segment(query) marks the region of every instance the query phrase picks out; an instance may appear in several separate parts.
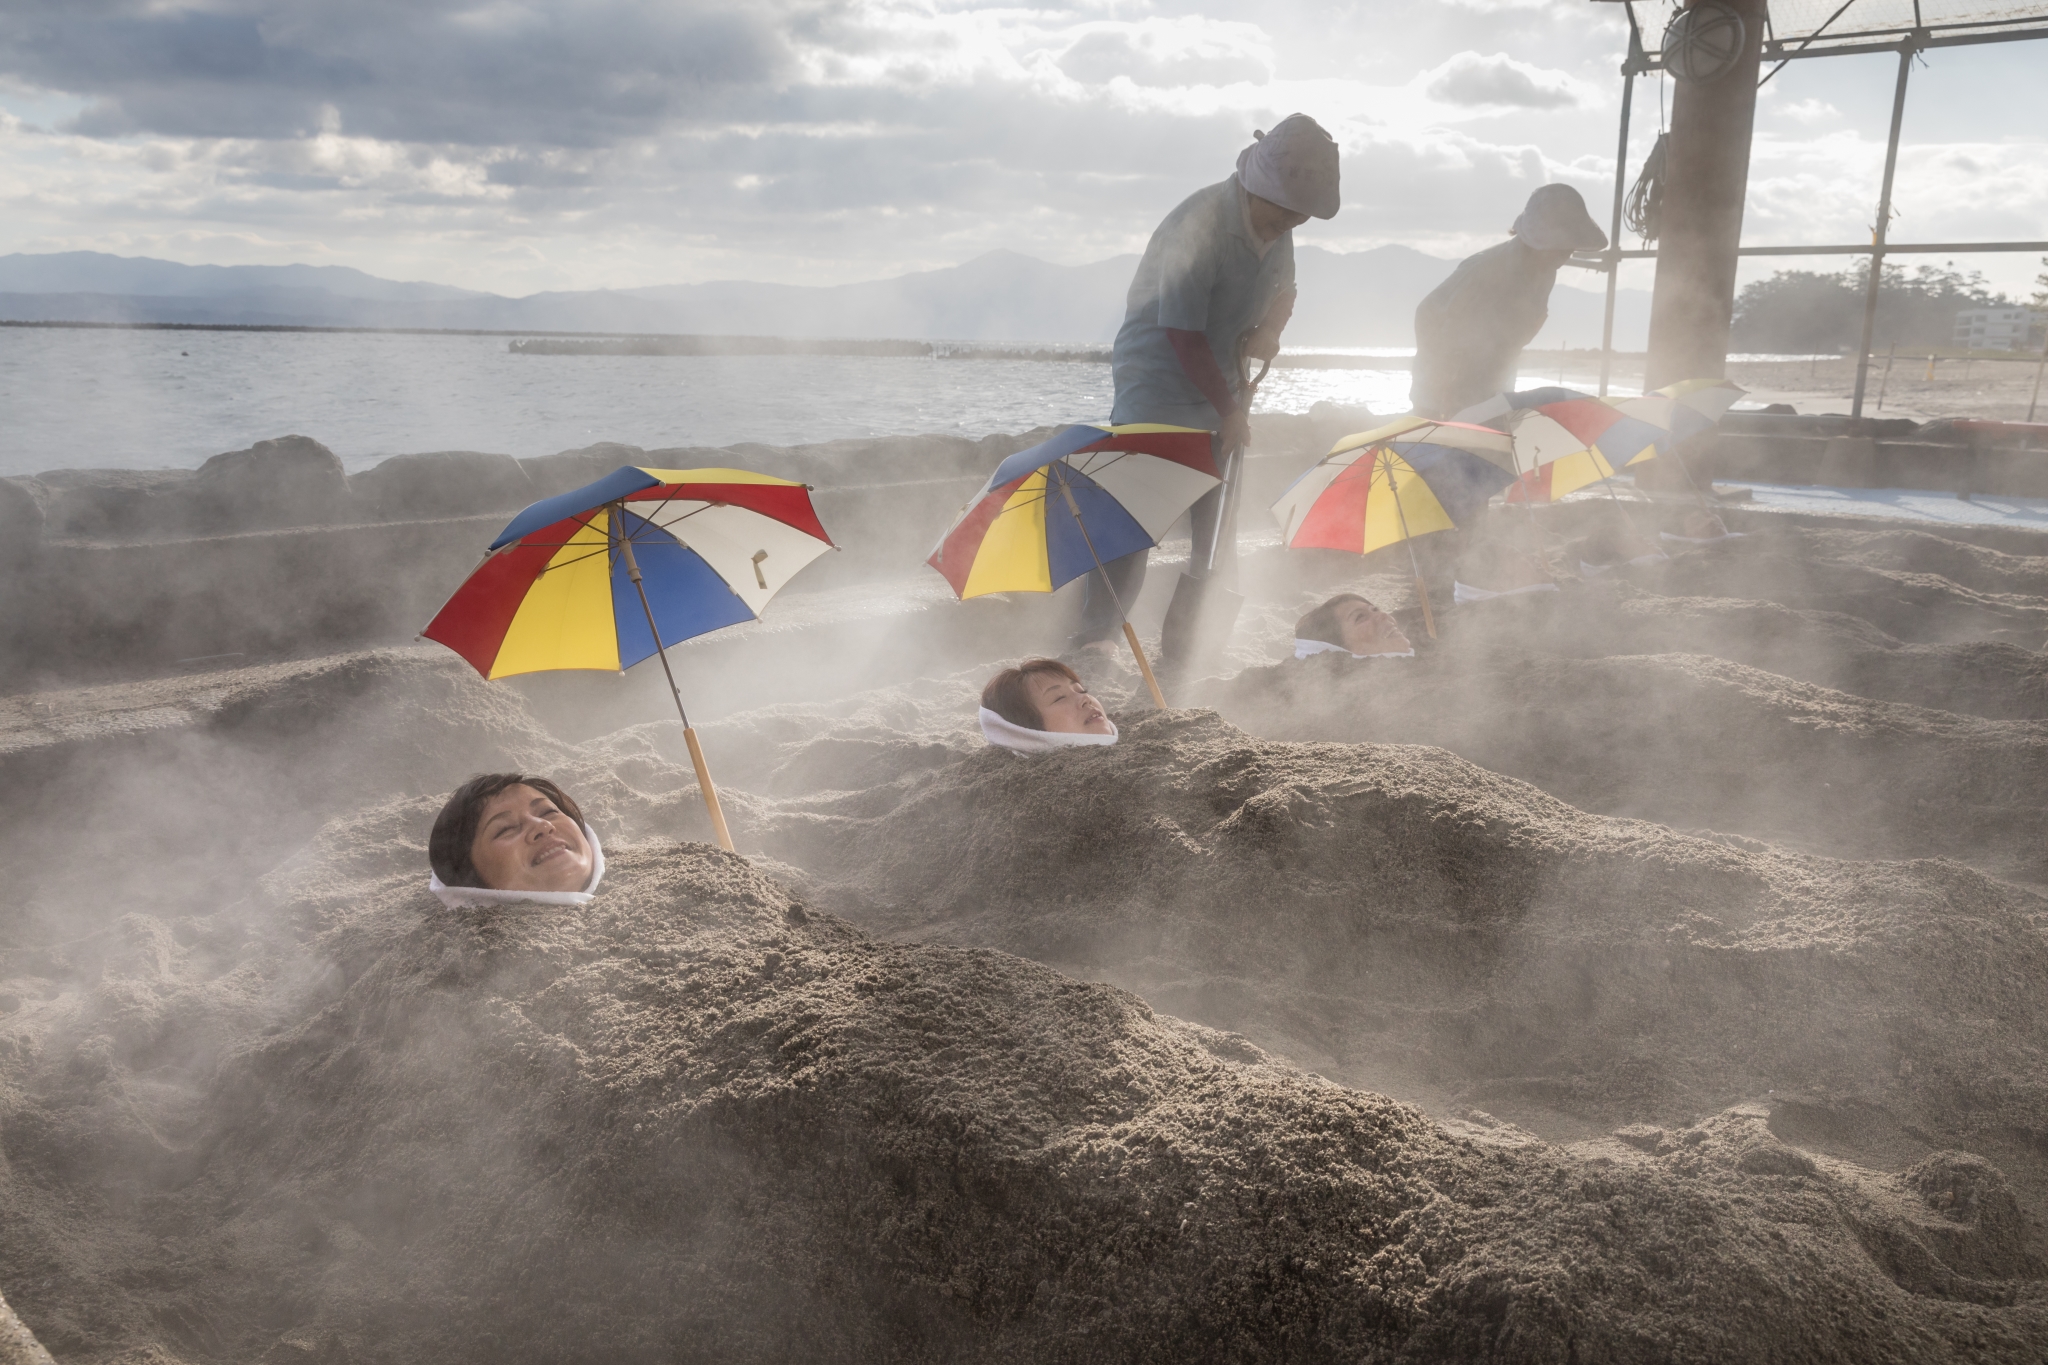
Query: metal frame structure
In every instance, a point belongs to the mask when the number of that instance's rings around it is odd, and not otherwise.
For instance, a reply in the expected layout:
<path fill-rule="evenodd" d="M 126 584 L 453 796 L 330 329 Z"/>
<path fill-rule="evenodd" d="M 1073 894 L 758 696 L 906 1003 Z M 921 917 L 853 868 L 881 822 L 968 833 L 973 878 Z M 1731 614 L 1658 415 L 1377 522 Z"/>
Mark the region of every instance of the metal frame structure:
<path fill-rule="evenodd" d="M 1796 42 L 1768 34 L 1762 46 L 1763 61 L 1775 63 L 1759 84 L 1767 81 L 1793 59 L 1895 52 L 1899 59 L 1885 161 L 1871 243 L 1867 245 L 1755 246 L 1738 248 L 1737 256 L 1865 255 L 1871 257 L 1851 417 L 1862 416 L 1884 260 L 1889 255 L 2012 252 L 2048 253 L 2048 241 L 1894 244 L 1888 241 L 1892 196 L 1909 75 L 1913 58 L 1930 49 L 2048 38 L 2048 26 L 2037 17 L 1974 20 L 1828 35 L 1825 30 L 1850 9 L 1855 0 L 1848 0 L 1818 29 Z M 1633 88 L 1636 76 L 1664 69 L 1663 54 L 1645 49 L 1634 0 L 1623 0 L 1629 24 L 1629 52 L 1621 68 L 1623 84 L 1609 250 L 1575 258 L 1572 263 L 1607 274 L 1599 392 L 1605 397 L 1610 385 L 1619 262 L 1658 257 L 1657 249 L 1621 250 L 1619 244 L 1628 180 L 1628 154 Z M 1916 22 L 1921 16 L 1921 0 L 1913 0 Z"/>

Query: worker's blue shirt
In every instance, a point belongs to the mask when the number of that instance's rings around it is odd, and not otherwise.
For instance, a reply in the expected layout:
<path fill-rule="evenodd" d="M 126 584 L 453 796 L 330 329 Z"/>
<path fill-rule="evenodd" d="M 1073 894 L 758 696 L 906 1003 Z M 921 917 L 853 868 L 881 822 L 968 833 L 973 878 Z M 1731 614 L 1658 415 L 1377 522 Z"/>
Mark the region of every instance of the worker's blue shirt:
<path fill-rule="evenodd" d="M 1113 355 L 1114 423 L 1159 423 L 1216 430 L 1222 418 L 1183 369 L 1166 333 L 1168 329 L 1204 332 L 1233 399 L 1242 403 L 1243 375 L 1237 360 L 1238 339 L 1262 320 L 1275 297 L 1295 282 L 1291 232 L 1283 234 L 1261 252 L 1248 220 L 1243 192 L 1234 177 L 1195 192 L 1169 214 L 1152 235 L 1129 290 L 1126 318 L 1116 338 Z"/>

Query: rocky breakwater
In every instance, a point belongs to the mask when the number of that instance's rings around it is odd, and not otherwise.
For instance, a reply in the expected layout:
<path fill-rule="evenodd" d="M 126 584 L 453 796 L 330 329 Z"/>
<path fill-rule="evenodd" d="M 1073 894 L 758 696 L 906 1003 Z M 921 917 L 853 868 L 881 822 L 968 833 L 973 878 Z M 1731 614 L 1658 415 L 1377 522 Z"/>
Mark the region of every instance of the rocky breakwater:
<path fill-rule="evenodd" d="M 973 440 L 936 435 L 831 441 L 806 446 L 648 449 L 609 442 L 532 459 L 464 450 L 397 455 L 354 475 L 318 440 L 290 435 L 213 457 L 197 470 L 60 470 L 24 479 L 0 479 L 0 687 L 50 686 L 66 680 L 127 676 L 188 661 L 262 660 L 409 641 L 473 567 L 511 512 L 631 464 L 665 468 L 737 467 L 806 481 L 840 551 L 807 569 L 796 591 L 826 593 L 914 575 L 944 527 L 1004 457 L 1050 434 L 1043 430 Z M 1261 458 L 1251 465 L 1255 496 L 1275 491 L 1347 428 L 1372 420 L 1368 412 L 1325 407 L 1313 416 L 1260 418 Z"/>
<path fill-rule="evenodd" d="M 0 679 L 7 686 L 127 673 L 196 658 L 259 659 L 409 640 L 476 563 L 484 545 L 514 510 L 633 463 L 658 467 L 745 467 L 816 484 L 820 509 L 847 549 L 806 574 L 806 588 L 829 588 L 884 574 L 913 572 L 934 538 L 994 464 L 1032 436 L 977 442 L 936 436 L 804 446 L 654 450 L 609 443 L 527 460 L 475 451 L 399 455 L 352 476 L 320 442 L 293 435 L 214 457 L 196 471 L 61 470 L 29 479 L 0 479 Z"/>

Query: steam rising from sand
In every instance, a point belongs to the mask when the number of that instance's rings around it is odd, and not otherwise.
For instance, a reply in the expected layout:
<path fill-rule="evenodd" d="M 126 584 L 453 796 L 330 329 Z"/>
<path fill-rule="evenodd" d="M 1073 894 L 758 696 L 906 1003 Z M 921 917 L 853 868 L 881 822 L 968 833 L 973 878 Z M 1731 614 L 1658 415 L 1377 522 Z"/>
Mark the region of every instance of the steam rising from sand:
<path fill-rule="evenodd" d="M 1222 712 L 1147 717 L 1125 664 L 1090 679 L 1122 711 L 1123 745 L 1034 769 L 978 745 L 971 700 L 995 663 L 1061 648 L 1067 599 L 951 603 L 938 583 L 902 576 L 905 507 L 950 512 L 988 451 L 961 443 L 903 451 L 666 453 L 813 477 L 841 462 L 869 476 L 828 512 L 841 575 L 779 601 L 767 621 L 675 651 L 748 867 L 673 843 L 709 835 L 658 678 L 550 676 L 491 686 L 429 646 L 340 653 L 0 699 L 0 1289 L 60 1356 L 158 1345 L 189 1357 L 393 1350 L 413 1358 L 657 1357 L 700 1339 L 739 1359 L 806 1351 L 1052 1354 L 1087 1330 L 1135 1355 L 1258 1323 L 1262 1303 L 1327 1347 L 1447 1350 L 1512 1322 L 1534 1345 L 1643 1330 L 1695 1346 L 1747 1312 L 1764 1339 L 1839 1344 L 1809 1303 L 1767 1288 L 1786 1266 L 1736 1198 L 1805 1209 L 1837 1303 L 1910 1303 L 1901 1332 L 1953 1333 L 1962 1301 L 2011 1341 L 2037 1340 L 2044 1095 L 2027 1071 L 2041 1037 L 2042 922 L 2039 860 L 2048 556 L 1944 533 L 1794 529 L 1526 603 L 1453 614 L 1439 651 L 1406 665 L 1276 664 L 1299 611 L 1340 587 L 1411 612 L 1403 574 L 1247 545 L 1248 608 L 1223 669 L 1180 696 Z M 425 828 L 443 793 L 472 771 L 518 767 L 557 775 L 619 850 L 614 887 L 575 918 L 445 917 L 423 898 Z M 1649 1318 L 1572 1268 L 1574 1256 L 1645 1279 Z M 1594 1205 L 1628 1226 L 1608 1250 L 1576 1221 Z M 1434 1117 L 1288 1069 L 1288 1062 L 1426 1106 Z M 1531 1252 L 1515 1210 L 1542 1206 L 1548 1243 Z M 1560 553 L 1589 512 L 1544 513 Z M 1506 1281 L 1552 1285 L 1543 1311 L 1498 1289 Z M 892 494 L 895 475 L 944 459 L 945 475 Z M 1137 616 L 1149 631 L 1172 584 L 1161 572 Z"/>

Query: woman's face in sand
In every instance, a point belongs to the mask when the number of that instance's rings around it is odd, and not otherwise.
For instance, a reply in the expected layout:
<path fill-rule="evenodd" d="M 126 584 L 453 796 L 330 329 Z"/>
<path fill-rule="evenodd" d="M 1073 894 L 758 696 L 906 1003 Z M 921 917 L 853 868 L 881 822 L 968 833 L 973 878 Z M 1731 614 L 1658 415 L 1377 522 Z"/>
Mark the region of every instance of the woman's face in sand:
<path fill-rule="evenodd" d="M 1049 732 L 1067 733 L 1110 734 L 1112 730 L 1104 708 L 1082 685 L 1051 672 L 1033 672 L 1025 677 L 1026 686 L 1037 709 L 1044 729 Z"/>
<path fill-rule="evenodd" d="M 1352 654 L 1367 654 L 1407 648 L 1409 643 L 1392 617 L 1369 602 L 1353 600 L 1339 604 L 1336 614 L 1342 646 Z"/>
<path fill-rule="evenodd" d="M 517 783 L 501 792 L 485 806 L 470 854 L 484 887 L 497 890 L 545 892 L 580 892 L 588 884 L 593 866 L 590 845 L 579 825 L 549 798 L 532 787 Z"/>

